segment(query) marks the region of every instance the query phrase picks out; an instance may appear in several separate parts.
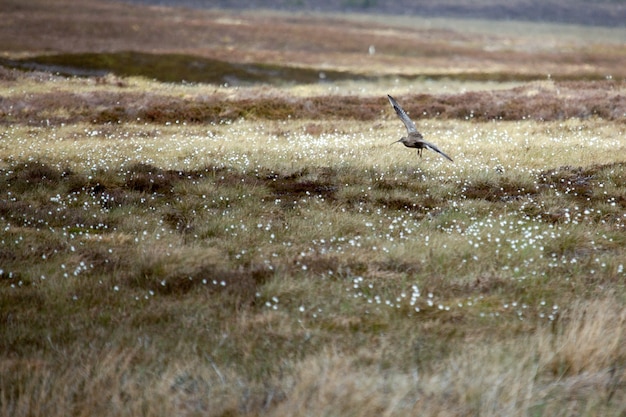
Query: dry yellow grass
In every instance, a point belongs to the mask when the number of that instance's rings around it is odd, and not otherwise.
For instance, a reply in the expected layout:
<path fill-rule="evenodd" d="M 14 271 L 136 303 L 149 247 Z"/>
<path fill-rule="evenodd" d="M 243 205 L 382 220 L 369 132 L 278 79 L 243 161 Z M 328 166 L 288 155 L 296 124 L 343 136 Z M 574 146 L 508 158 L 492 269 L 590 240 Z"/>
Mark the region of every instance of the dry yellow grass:
<path fill-rule="evenodd" d="M 455 354 L 424 369 L 411 361 L 391 367 L 381 367 L 394 347 L 375 343 L 356 348 L 354 352 L 347 352 L 337 344 L 301 360 L 285 359 L 280 363 L 281 373 L 260 384 L 240 377 L 231 368 L 219 363 L 208 353 L 198 355 L 188 346 L 178 346 L 166 356 L 148 341 L 139 340 L 137 347 L 122 350 L 106 346 L 97 353 L 69 352 L 63 365 L 44 361 L 5 359 L 0 363 L 3 379 L 1 399 L 3 415 L 39 416 L 70 412 L 81 415 L 137 415 L 258 415 L 285 416 L 289 415 L 318 416 L 345 415 L 363 416 L 430 415 L 462 416 L 470 414 L 523 416 L 529 413 L 540 415 L 621 415 L 626 409 L 624 402 L 624 341 L 622 333 L 625 311 L 613 298 L 577 303 L 556 325 L 539 327 L 536 332 L 507 341 L 488 343 L 474 342 Z M 575 363 L 583 362 L 588 365 L 582 368 L 555 369 L 555 362 Z M 164 360 L 157 369 L 151 362 Z M 596 330 L 594 320 L 603 323 Z"/>

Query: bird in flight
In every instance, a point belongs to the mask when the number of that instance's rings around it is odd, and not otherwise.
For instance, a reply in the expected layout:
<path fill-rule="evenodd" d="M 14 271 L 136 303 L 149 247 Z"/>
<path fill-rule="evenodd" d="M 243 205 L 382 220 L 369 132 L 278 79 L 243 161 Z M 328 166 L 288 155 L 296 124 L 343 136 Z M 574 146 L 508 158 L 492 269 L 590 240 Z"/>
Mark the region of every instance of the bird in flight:
<path fill-rule="evenodd" d="M 416 148 L 419 156 L 422 157 L 422 150 L 426 148 L 430 149 L 440 154 L 444 157 L 453 162 L 451 158 L 443 152 L 435 145 L 424 140 L 422 134 L 418 132 L 414 123 L 403 109 L 392 96 L 388 95 L 388 98 L 398 116 L 404 124 L 408 132 L 407 136 L 393 142 L 393 143 L 402 142 L 407 147 Z"/>

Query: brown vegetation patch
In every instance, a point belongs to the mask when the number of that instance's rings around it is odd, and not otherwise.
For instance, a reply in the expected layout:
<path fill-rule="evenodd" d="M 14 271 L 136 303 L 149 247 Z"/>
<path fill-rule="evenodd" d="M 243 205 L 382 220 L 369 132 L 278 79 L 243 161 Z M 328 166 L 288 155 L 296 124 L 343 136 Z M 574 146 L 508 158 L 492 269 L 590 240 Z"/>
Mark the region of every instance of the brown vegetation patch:
<path fill-rule="evenodd" d="M 593 191 L 596 186 L 594 179 L 596 169 L 578 167 L 564 166 L 558 168 L 541 172 L 538 177 L 539 183 L 546 187 L 553 188 L 565 193 L 574 196 L 585 198 L 593 196 Z"/>
<path fill-rule="evenodd" d="M 357 258 L 348 258 L 330 254 L 321 254 L 317 253 L 303 257 L 299 256 L 295 257 L 289 266 L 291 272 L 296 274 L 302 271 L 302 266 L 306 264 L 306 270 L 316 275 L 321 275 L 331 280 L 352 280 L 355 275 L 364 275 L 370 273 L 371 265 Z"/>
<path fill-rule="evenodd" d="M 516 200 L 520 198 L 536 194 L 538 190 L 532 189 L 528 189 L 528 184 L 515 182 L 508 178 L 502 178 L 495 181 L 491 180 L 483 180 L 466 184 L 461 186 L 461 193 L 467 198 L 484 200 L 492 202 L 506 202 Z"/>
<path fill-rule="evenodd" d="M 405 108 L 414 118 L 429 117 L 438 117 L 456 119 L 496 120 L 522 120 L 526 119 L 543 120 L 559 120 L 571 118 L 588 118 L 594 116 L 610 120 L 620 120 L 626 111 L 626 96 L 622 93 L 626 85 L 624 81 L 604 80 L 606 81 L 564 81 L 547 84 L 530 84 L 508 90 L 470 92 L 453 95 L 441 95 L 437 96 L 423 95 L 402 98 Z"/>
<path fill-rule="evenodd" d="M 41 162 L 29 162 L 25 163 L 19 163 L 6 170 L 0 171 L 1 176 L 0 185 L 0 190 L 10 190 L 17 192 L 33 188 L 38 186 L 50 188 L 56 186 L 66 173 L 57 168 Z"/>
<path fill-rule="evenodd" d="M 172 170 L 165 170 L 149 164 L 134 164 L 125 169 L 124 178 L 115 172 L 98 170 L 89 177 L 80 173 L 76 173 L 69 169 L 63 170 L 45 163 L 35 162 L 19 163 L 0 171 L 0 192 L 11 192 L 14 198 L 0 200 L 0 216 L 11 223 L 26 227 L 67 227 L 79 230 L 105 230 L 114 226 L 117 222 L 102 211 L 90 212 L 81 204 L 70 204 L 66 197 L 71 193 L 77 198 L 85 198 L 98 203 L 101 208 L 106 210 L 118 207 L 137 204 L 142 201 L 142 194 L 154 194 L 171 195 L 175 184 L 181 181 L 190 181 L 207 176 L 214 172 L 211 166 L 203 170 L 185 172 Z M 43 187 L 51 193 L 50 198 L 34 199 L 28 194 Z M 172 212 L 165 216 L 165 220 L 179 230 L 182 226 L 177 224 L 181 220 Z"/>
<path fill-rule="evenodd" d="M 376 198 L 376 204 L 388 209 L 394 210 L 407 211 L 421 213 L 425 213 L 431 208 L 436 206 L 434 199 L 424 199 L 414 200 L 406 198 Z"/>
<path fill-rule="evenodd" d="M 94 240 L 83 243 L 77 250 L 78 257 L 77 263 L 82 262 L 89 267 L 91 271 L 103 272 L 106 274 L 117 274 L 129 270 L 136 261 L 133 251 L 122 246 L 116 248 L 116 250 L 110 250 L 110 244 L 104 244 L 100 241 Z"/>
<path fill-rule="evenodd" d="M 538 182 L 542 188 L 554 189 L 576 199 L 586 201 L 602 201 L 606 202 L 611 201 L 618 204 L 622 207 L 626 207 L 626 196 L 622 194 L 609 195 L 605 190 L 605 182 L 612 182 L 615 187 L 619 189 L 623 187 L 626 183 L 626 164 L 621 162 L 603 165 L 595 165 L 588 167 L 579 167 L 565 166 L 554 169 L 543 171 L 538 175 Z"/>
<path fill-rule="evenodd" d="M 73 229 L 80 230 L 89 230 L 93 231 L 106 229 L 112 227 L 115 223 L 110 219 L 103 215 L 90 213 L 86 211 L 81 207 L 60 207 L 54 203 L 38 204 L 29 203 L 25 201 L 0 200 L 0 217 L 9 222 L 15 225 L 34 228 L 49 227 L 69 227 L 71 232 Z"/>
<path fill-rule="evenodd" d="M 126 179 L 125 186 L 131 190 L 150 194 L 154 193 L 167 194 L 171 193 L 176 182 L 186 178 L 182 172 L 170 170 L 164 170 L 149 164 L 138 163 L 130 166 L 126 171 Z"/>
<path fill-rule="evenodd" d="M 116 92 L 95 91 L 79 94 L 60 91 L 7 97 L 0 102 L 0 112 L 5 123 L 50 124 L 85 122 L 100 124 L 140 121 L 159 124 L 170 123 L 214 123 L 241 118 L 263 120 L 284 120 L 288 118 L 319 120 L 350 119 L 368 121 L 378 120 L 389 105 L 384 97 L 329 96 L 305 97 L 293 97 L 260 95 L 253 98 L 226 99 L 221 93 L 201 97 L 185 98 L 149 93 L 126 92 L 121 88 Z M 548 86 L 537 87 L 532 84 L 508 90 L 471 92 L 453 95 L 419 95 L 399 97 L 406 109 L 414 119 L 433 117 L 450 119 L 503 120 L 559 120 L 573 118 L 601 117 L 607 120 L 621 120 L 626 112 L 626 82 L 610 81 L 591 82 L 556 82 Z M 321 130 L 313 126 L 314 131 Z"/>
<path fill-rule="evenodd" d="M 124 281 L 131 288 L 149 290 L 162 295 L 182 295 L 198 289 L 205 289 L 211 294 L 219 294 L 221 302 L 231 306 L 241 307 L 253 305 L 258 291 L 272 276 L 273 272 L 265 267 L 253 266 L 236 270 L 226 270 L 210 265 L 202 266 L 188 273 L 180 273 L 164 271 L 161 261 L 144 265 L 137 275 L 127 277 Z"/>
<path fill-rule="evenodd" d="M 397 273 L 412 274 L 417 274 L 422 271 L 423 267 L 419 262 L 415 261 L 405 261 L 394 259 L 390 259 L 383 262 L 376 262 L 373 264 L 376 270 L 385 271 Z"/>
<path fill-rule="evenodd" d="M 518 282 L 507 277 L 504 277 L 496 273 L 485 273 L 476 277 L 473 281 L 465 283 L 458 283 L 452 286 L 450 290 L 460 296 L 463 295 L 469 295 L 477 293 L 486 295 L 505 294 L 510 297 L 515 298 L 519 293 L 523 293 Z"/>
<path fill-rule="evenodd" d="M 312 273 L 318 275 L 322 275 L 327 274 L 330 272 L 334 274 L 344 268 L 345 261 L 335 255 L 314 255 L 306 257 L 306 265 L 308 270 Z M 294 267 L 294 271 L 301 268 L 301 264 L 297 263 Z"/>
<path fill-rule="evenodd" d="M 419 169 L 416 173 L 417 173 L 419 180 L 413 178 L 407 179 L 406 177 L 402 178 L 396 178 L 392 179 L 386 178 L 381 178 L 381 175 L 377 173 L 372 176 L 372 184 L 373 188 L 386 191 L 401 189 L 407 190 L 419 195 L 428 196 L 429 188 L 427 184 L 426 179 Z"/>
<path fill-rule="evenodd" d="M 311 180 L 303 180 L 292 177 L 280 177 L 269 181 L 268 180 L 267 185 L 275 196 L 280 199 L 288 206 L 292 203 L 302 198 L 323 198 L 327 201 L 331 201 L 335 199 L 335 194 L 337 190 L 337 186 L 327 182 Z"/>
<path fill-rule="evenodd" d="M 0 276 L 0 287 L 4 286 L 8 287 L 12 286 L 20 288 L 23 287 L 28 287 L 32 285 L 32 281 L 31 277 L 27 275 L 20 272 L 8 273 L 3 272 Z M 37 301 L 42 297 L 39 297 L 39 293 L 33 292 L 28 292 L 24 294 L 20 293 L 12 294 L 15 300 L 15 301 L 22 302 Z M 8 303 L 8 306 L 11 306 L 11 303 Z M 4 301 L 1 298 L 0 301 Z M 25 259 L 20 259 L 23 261 Z"/>
<path fill-rule="evenodd" d="M 284 120 L 290 117 L 306 119 L 334 119 L 345 118 L 361 120 L 372 120 L 379 116 L 381 107 L 378 99 L 373 99 L 353 97 L 339 97 L 329 96 L 306 98 L 262 97 L 251 99 L 246 98 L 233 100 L 223 100 L 219 95 L 197 102 L 193 102 L 167 97 L 156 98 L 141 109 L 134 111 L 134 106 L 131 102 L 124 115 L 116 114 L 119 120 L 126 121 L 138 119 L 154 123 L 163 123 L 181 121 L 193 123 L 200 123 L 217 122 L 227 120 L 236 120 L 241 118 L 252 119 Z"/>
<path fill-rule="evenodd" d="M 193 217 L 184 211 L 172 209 L 163 215 L 163 219 L 165 223 L 175 230 L 181 233 L 187 233 L 193 231 Z"/>

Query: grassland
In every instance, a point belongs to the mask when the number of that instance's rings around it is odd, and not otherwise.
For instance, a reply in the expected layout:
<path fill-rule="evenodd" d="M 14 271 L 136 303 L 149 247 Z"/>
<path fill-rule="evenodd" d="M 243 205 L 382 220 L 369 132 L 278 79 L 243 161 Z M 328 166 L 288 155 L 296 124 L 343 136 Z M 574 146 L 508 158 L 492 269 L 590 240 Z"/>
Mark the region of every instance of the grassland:
<path fill-rule="evenodd" d="M 42 14 L 25 13 L 22 19 L 44 19 L 67 48 L 46 53 L 88 52 L 91 45 L 110 42 L 106 53 L 120 51 L 116 36 L 141 53 L 170 54 L 188 36 L 187 53 L 223 60 L 232 46 L 223 38 L 208 49 L 194 37 L 213 24 L 239 26 L 237 43 L 229 62 L 274 64 L 288 57 L 296 68 L 358 72 L 369 59 L 367 78 L 310 84 L 295 83 L 233 86 L 163 82 L 114 74 L 79 78 L 1 68 L 0 76 L 0 414 L 7 416 L 115 415 L 182 416 L 620 416 L 626 414 L 626 111 L 623 45 L 592 34 L 609 29 L 553 27 L 552 43 L 533 44 L 532 40 L 552 32 L 547 26 L 483 28 L 459 21 L 409 32 L 410 18 L 374 22 L 359 16 L 324 25 L 328 15 L 309 18 L 317 30 L 306 51 L 297 51 L 311 29 L 299 15 L 208 12 L 132 7 L 86 1 L 77 9 L 66 33 L 55 27 L 59 14 L 47 14 L 46 3 L 25 5 Z M 423 133 L 456 161 L 452 164 L 431 151 L 421 157 L 396 143 L 404 129 L 385 99 L 391 92 L 413 116 Z M 5 58 L 39 56 L 47 47 L 44 39 L 24 38 L 22 46 L 1 35 Z M 406 37 L 440 52 L 423 60 L 419 49 L 385 50 L 378 41 Z M 132 26 L 149 22 L 173 35 L 152 48 L 132 38 L 152 39 Z M 277 44 L 268 25 L 300 33 Z M 485 44 L 512 46 L 505 51 L 484 53 Z M 93 26 L 87 17 L 96 9 L 104 26 Z M 357 55 L 363 48 L 377 44 L 375 55 Z M 346 43 L 326 44 L 340 30 Z M 461 28 L 483 34 L 469 41 Z M 3 13 L 23 13 L 16 5 Z M 419 75 L 428 66 L 430 78 Z"/>

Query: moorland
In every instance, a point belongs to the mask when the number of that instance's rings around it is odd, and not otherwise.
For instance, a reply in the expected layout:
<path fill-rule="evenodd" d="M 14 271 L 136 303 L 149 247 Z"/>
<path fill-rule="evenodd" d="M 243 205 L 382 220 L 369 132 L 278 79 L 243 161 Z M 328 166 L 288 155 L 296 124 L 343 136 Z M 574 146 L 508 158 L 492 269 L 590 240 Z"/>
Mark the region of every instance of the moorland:
<path fill-rule="evenodd" d="M 85 0 L 8 1 L 0 9 L 0 290 L 0 414 L 7 416 L 127 415 L 166 416 L 469 416 L 622 416 L 626 411 L 626 82 L 626 34 L 621 28 L 521 22 L 399 16 L 188 9 Z M 428 150 L 422 155 L 393 142 L 406 132 L 386 99 L 390 93 L 405 107 L 422 133 L 454 159 L 453 163 Z"/>

